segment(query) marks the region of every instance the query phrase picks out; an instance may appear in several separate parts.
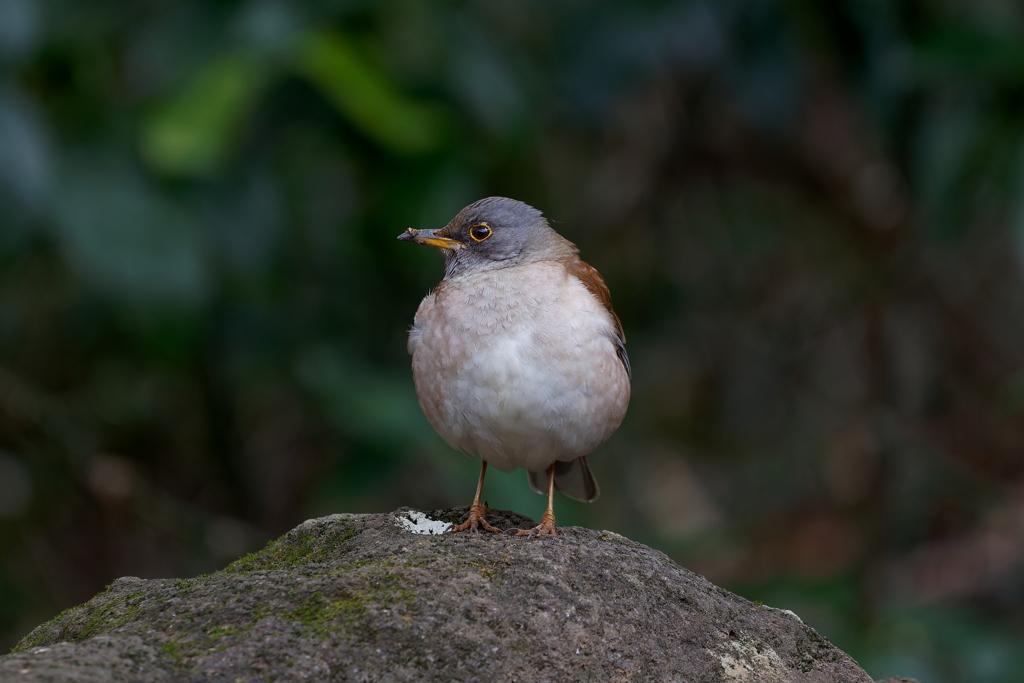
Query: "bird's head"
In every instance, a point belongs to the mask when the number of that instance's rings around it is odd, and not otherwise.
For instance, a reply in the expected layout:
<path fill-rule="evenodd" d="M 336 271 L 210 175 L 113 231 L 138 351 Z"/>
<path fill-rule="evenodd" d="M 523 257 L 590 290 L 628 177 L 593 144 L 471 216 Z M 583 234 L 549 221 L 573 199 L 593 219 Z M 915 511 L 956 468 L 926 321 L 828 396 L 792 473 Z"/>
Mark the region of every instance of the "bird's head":
<path fill-rule="evenodd" d="M 410 228 L 397 239 L 439 248 L 445 257 L 447 279 L 466 274 L 538 261 L 575 257 L 577 252 L 575 246 L 552 229 L 540 211 L 525 203 L 504 197 L 488 197 L 463 208 L 444 228 L 419 230 Z"/>

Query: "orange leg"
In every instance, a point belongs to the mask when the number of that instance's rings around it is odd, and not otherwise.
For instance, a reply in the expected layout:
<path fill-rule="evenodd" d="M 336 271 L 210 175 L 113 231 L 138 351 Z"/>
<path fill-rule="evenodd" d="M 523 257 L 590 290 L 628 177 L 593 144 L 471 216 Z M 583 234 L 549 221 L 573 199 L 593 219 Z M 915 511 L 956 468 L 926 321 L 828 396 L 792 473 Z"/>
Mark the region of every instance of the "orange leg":
<path fill-rule="evenodd" d="M 555 462 L 548 467 L 548 498 L 546 510 L 543 514 L 539 525 L 529 530 L 521 530 L 516 533 L 516 536 L 526 536 L 559 535 L 555 528 L 555 516 L 553 512 L 554 481 L 555 467 Z"/>
<path fill-rule="evenodd" d="M 502 531 L 486 522 L 485 517 L 488 508 L 480 502 L 485 475 L 487 467 L 487 463 L 482 461 L 475 497 L 471 506 L 468 519 L 462 524 L 449 526 L 448 532 L 458 532 L 468 530 L 473 533 L 478 533 L 478 528 L 481 527 L 487 531 L 500 534 Z"/>

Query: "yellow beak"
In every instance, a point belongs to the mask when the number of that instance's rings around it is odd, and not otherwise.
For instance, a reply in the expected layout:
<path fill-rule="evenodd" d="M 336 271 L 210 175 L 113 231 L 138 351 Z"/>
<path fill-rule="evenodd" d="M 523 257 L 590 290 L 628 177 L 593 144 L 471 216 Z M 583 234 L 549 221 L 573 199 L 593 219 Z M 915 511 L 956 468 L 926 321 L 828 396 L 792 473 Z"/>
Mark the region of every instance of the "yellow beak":
<path fill-rule="evenodd" d="M 397 239 L 423 245 L 435 247 L 443 249 L 454 249 L 463 248 L 464 244 L 451 238 L 437 235 L 438 230 L 431 229 L 419 230 L 412 228 L 408 228 L 407 231 L 399 235 Z"/>

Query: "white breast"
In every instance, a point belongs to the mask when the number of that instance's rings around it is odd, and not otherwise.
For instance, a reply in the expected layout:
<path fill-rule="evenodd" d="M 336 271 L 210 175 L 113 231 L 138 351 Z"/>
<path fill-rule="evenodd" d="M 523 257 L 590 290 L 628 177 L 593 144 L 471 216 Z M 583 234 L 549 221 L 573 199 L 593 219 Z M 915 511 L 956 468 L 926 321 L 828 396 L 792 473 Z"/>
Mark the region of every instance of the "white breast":
<path fill-rule="evenodd" d="M 616 353 L 615 328 L 611 316 L 578 279 L 568 275 L 559 263 L 541 262 L 452 279 L 422 301 L 409 340 L 418 399 L 429 421 L 448 444 L 508 472 L 519 466 L 538 472 L 556 460 L 570 461 L 593 451 L 612 435 L 624 416 L 630 395 L 628 376 Z"/>

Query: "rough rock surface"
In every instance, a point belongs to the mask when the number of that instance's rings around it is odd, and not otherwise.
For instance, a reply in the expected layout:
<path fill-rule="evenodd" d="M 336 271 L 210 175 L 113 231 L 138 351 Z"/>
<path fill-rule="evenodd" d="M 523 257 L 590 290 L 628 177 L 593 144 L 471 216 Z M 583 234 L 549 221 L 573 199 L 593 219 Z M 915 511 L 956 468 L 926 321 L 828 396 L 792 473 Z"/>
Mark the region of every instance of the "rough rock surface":
<path fill-rule="evenodd" d="M 332 516 L 307 521 L 267 547 L 214 574 L 191 579 L 118 579 L 103 593 L 32 631 L 11 654 L 0 658 L 0 681 L 446 681 L 614 681 L 870 683 L 871 678 L 848 657 L 791 613 L 751 603 L 682 568 L 661 553 L 610 532 L 564 526 L 562 536 L 527 539 L 487 534 L 429 535 L 466 515 L 466 507 L 424 514 L 406 509 L 390 514 Z M 501 528 L 533 526 L 530 519 L 494 510 L 489 518 Z"/>

